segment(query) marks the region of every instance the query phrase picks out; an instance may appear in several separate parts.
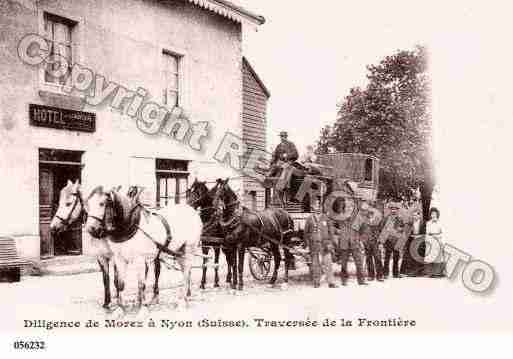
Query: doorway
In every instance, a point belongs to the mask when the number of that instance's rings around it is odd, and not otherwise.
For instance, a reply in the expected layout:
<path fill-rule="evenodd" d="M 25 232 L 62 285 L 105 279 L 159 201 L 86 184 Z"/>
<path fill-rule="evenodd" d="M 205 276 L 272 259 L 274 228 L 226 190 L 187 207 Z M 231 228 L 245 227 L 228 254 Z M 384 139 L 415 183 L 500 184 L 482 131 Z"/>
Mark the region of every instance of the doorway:
<path fill-rule="evenodd" d="M 54 236 L 51 235 L 49 229 L 50 223 L 58 208 L 60 190 L 66 185 L 68 180 L 74 181 L 81 180 L 81 158 L 83 152 L 75 151 L 48 149 L 39 149 L 39 198 L 41 257 L 43 259 L 51 258 L 55 256 L 61 256 L 78 255 L 82 254 L 82 227 L 79 221 L 66 231 Z"/>

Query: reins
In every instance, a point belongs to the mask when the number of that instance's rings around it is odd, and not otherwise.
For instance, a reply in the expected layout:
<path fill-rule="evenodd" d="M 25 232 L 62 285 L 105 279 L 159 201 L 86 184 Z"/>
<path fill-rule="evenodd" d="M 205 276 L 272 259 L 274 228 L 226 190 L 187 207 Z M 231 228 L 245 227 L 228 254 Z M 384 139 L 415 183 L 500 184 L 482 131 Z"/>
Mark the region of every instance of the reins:
<path fill-rule="evenodd" d="M 245 207 L 244 209 L 250 212 L 256 216 L 259 220 L 262 229 L 259 229 L 254 226 L 250 224 L 246 224 L 251 230 L 258 234 L 259 238 L 259 242 L 263 238 L 264 238 L 271 243 L 286 249 L 293 254 L 299 255 L 305 258 L 309 258 L 305 254 L 300 252 L 296 250 L 292 247 L 284 244 L 283 242 L 285 235 L 293 231 L 293 221 L 289 221 L 289 225 L 291 228 L 284 231 L 279 221 L 274 214 L 272 219 L 274 228 L 280 233 L 280 240 L 275 240 L 272 236 L 265 234 L 265 226 L 262 218 L 257 212 L 251 211 Z M 225 229 L 230 231 L 234 230 L 236 226 L 240 224 L 240 220 L 242 216 L 242 211 L 240 215 L 234 214 L 230 220 L 226 221 L 222 221 L 221 224 Z M 238 199 L 224 206 L 226 209 L 235 205 L 240 205 L 240 201 Z"/>

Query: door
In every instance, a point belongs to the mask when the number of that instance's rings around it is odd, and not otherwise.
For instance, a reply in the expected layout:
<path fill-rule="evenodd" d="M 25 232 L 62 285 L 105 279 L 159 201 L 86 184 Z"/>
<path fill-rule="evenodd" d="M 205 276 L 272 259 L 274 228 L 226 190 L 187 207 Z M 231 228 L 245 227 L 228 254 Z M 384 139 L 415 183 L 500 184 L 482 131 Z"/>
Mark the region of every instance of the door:
<path fill-rule="evenodd" d="M 80 255 L 82 251 L 82 225 L 80 221 L 76 221 L 67 231 L 60 233 L 53 238 L 54 254 L 56 256 L 69 255 Z M 72 165 L 56 164 L 52 166 L 53 176 L 54 177 L 53 182 L 54 183 L 53 190 L 54 195 L 53 200 L 53 204 L 54 214 L 57 210 L 59 201 L 60 190 L 66 185 L 68 180 L 75 181 L 80 179 L 81 167 L 77 165 Z"/>
<path fill-rule="evenodd" d="M 74 151 L 43 149 L 39 149 L 39 203 L 40 237 L 41 245 L 40 254 L 42 259 L 49 258 L 54 256 L 71 255 L 78 255 L 82 253 L 82 227 L 80 221 L 76 222 L 68 230 L 53 236 L 49 232 L 50 223 L 58 208 L 60 191 L 67 184 L 68 180 L 75 181 L 81 179 L 81 158 L 82 152 Z"/>
<path fill-rule="evenodd" d="M 41 165 L 39 173 L 39 210 L 40 222 L 41 258 L 45 258 L 52 257 L 54 254 L 53 238 L 50 234 L 49 228 L 51 220 L 57 208 L 54 208 L 54 178 L 53 171 L 49 167 Z"/>

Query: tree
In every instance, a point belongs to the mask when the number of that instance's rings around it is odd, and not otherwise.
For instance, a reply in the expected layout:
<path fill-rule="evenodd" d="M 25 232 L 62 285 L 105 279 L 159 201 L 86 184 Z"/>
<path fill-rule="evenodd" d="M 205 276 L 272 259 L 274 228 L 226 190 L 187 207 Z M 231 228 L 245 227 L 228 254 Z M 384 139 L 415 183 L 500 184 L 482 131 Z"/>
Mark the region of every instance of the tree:
<path fill-rule="evenodd" d="M 378 65 L 367 66 L 369 84 L 363 89 L 358 87 L 352 88 L 339 107 L 337 119 L 333 125 L 323 128 L 317 146 L 318 154 L 333 151 L 354 152 L 365 153 L 380 158 L 380 181 L 379 198 L 410 196 L 412 188 L 420 188 L 425 217 L 429 208 L 431 195 L 434 185 L 434 178 L 431 151 L 430 79 L 428 73 L 428 62 L 427 49 L 418 45 L 413 51 L 398 51 L 394 55 L 385 57 Z"/>

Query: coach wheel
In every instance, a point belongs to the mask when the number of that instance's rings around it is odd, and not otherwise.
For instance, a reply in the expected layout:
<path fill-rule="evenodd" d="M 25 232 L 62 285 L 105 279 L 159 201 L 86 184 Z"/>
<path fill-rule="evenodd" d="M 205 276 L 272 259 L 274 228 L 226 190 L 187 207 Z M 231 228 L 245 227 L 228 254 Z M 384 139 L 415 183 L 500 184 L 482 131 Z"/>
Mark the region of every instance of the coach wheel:
<path fill-rule="evenodd" d="M 249 265 L 250 271 L 252 275 L 256 280 L 260 281 L 264 281 L 269 279 L 271 270 L 272 256 L 269 252 L 260 249 L 252 248 L 248 250 L 249 254 Z"/>

